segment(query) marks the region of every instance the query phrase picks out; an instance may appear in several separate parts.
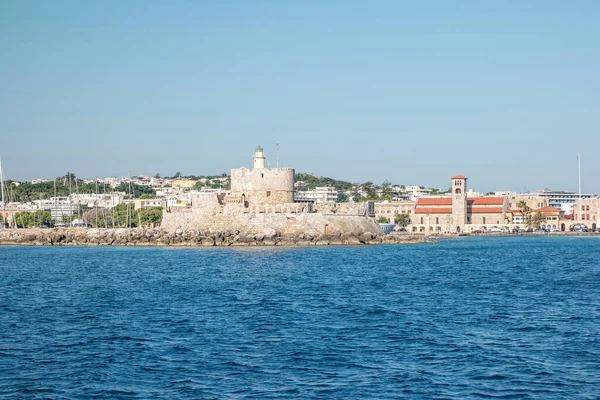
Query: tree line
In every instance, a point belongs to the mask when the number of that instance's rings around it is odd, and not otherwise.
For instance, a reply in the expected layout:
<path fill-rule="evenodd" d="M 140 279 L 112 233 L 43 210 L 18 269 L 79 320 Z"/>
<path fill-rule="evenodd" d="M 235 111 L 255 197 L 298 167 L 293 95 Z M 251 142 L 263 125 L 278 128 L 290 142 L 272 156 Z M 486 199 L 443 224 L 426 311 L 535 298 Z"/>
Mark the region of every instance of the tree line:
<path fill-rule="evenodd" d="M 0 215 L 0 223 L 7 227 L 14 226 L 18 228 L 53 227 L 57 224 L 64 224 L 70 226 L 79 216 L 80 220 L 77 226 L 100 228 L 118 228 L 143 226 L 148 227 L 156 227 L 161 225 L 163 214 L 163 207 L 154 207 L 135 210 L 132 205 L 121 204 L 111 209 L 99 208 L 85 209 L 81 212 L 70 215 L 65 214 L 57 221 L 53 221 L 50 211 L 40 210 L 33 212 L 16 212 L 12 218 L 4 218 Z"/>

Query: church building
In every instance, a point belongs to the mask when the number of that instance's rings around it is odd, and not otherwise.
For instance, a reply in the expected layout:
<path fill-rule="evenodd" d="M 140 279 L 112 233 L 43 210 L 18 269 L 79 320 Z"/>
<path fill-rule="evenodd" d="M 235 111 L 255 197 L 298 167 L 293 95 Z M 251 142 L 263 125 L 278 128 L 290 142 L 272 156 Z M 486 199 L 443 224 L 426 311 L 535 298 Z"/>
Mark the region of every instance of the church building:
<path fill-rule="evenodd" d="M 422 197 L 417 200 L 414 213 L 411 219 L 411 231 L 416 232 L 450 232 L 455 233 L 472 232 L 478 229 L 489 229 L 510 223 L 507 214 L 507 197 L 467 197 L 467 177 L 458 175 L 451 178 L 451 195 L 443 197 Z"/>

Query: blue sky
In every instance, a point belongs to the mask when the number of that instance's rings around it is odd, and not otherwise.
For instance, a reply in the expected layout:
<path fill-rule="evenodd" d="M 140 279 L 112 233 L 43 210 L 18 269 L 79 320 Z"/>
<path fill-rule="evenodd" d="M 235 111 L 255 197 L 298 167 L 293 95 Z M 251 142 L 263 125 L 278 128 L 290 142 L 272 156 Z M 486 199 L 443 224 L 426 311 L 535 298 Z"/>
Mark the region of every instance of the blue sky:
<path fill-rule="evenodd" d="M 0 1 L 0 153 L 7 176 L 14 179 L 52 178 L 73 170 L 79 177 L 137 174 L 219 174 L 242 165 L 251 166 L 251 154 L 258 143 L 264 147 L 274 167 L 276 145 L 279 141 L 281 164 L 302 171 L 356 182 L 389 180 L 395 183 L 447 187 L 451 175 L 468 175 L 471 187 L 481 190 L 577 189 L 577 151 L 582 153 L 583 191 L 600 193 L 600 3 L 595 1 L 418 2 L 400 1 L 90 1 Z"/>

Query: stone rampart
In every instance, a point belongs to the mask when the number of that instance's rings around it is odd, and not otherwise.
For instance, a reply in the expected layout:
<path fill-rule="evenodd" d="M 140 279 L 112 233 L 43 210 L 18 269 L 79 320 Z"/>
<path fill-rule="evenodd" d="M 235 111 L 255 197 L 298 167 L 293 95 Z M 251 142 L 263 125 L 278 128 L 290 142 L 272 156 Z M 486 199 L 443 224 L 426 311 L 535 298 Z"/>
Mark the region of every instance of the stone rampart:
<path fill-rule="evenodd" d="M 260 213 L 228 213 L 209 215 L 192 212 L 188 213 L 164 213 L 161 227 L 165 229 L 195 229 L 212 232 L 219 232 L 231 230 L 236 230 L 248 234 L 259 234 L 274 231 L 280 236 L 295 236 L 306 235 L 317 236 L 322 234 L 331 235 L 341 234 L 352 235 L 362 235 L 367 233 L 376 237 L 381 237 L 383 233 L 380 227 L 372 218 L 356 215 L 338 215 L 332 214 L 284 212 L 283 207 L 280 212 Z"/>
<path fill-rule="evenodd" d="M 360 235 L 336 234 L 313 234 L 309 232 L 298 236 L 281 236 L 274 230 L 254 234 L 241 232 L 236 230 L 228 230 L 221 232 L 209 232 L 196 229 L 176 229 L 172 230 L 148 228 L 93 229 L 79 228 L 65 228 L 45 229 L 33 228 L 31 229 L 0 229 L 0 245 L 75 245 L 98 246 L 199 246 L 207 247 L 218 246 L 279 246 L 342 245 L 413 243 L 422 243 L 424 238 L 409 235 L 401 236 L 387 235 L 383 237 L 366 232 Z"/>

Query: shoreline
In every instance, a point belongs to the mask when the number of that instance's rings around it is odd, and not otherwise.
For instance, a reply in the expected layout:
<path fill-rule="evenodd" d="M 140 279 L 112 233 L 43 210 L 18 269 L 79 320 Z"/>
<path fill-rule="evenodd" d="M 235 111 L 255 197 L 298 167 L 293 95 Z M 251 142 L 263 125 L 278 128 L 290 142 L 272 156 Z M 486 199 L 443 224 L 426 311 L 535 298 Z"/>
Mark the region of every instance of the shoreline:
<path fill-rule="evenodd" d="M 247 233 L 237 231 L 217 232 L 210 232 L 191 229 L 133 228 L 0 228 L 0 246 L 130 246 L 153 247 L 239 247 L 262 246 L 335 246 L 361 245 L 400 244 L 419 244 L 448 239 L 459 239 L 473 237 L 557 237 L 596 236 L 600 237 L 600 233 L 590 232 L 516 233 L 490 233 L 457 235 L 453 234 L 393 233 L 387 235 L 377 236 L 367 232 L 361 235 L 345 234 L 312 236 L 308 234 L 301 234 L 296 236 L 280 235 L 273 231 L 270 235 Z"/>
<path fill-rule="evenodd" d="M 158 228 L 42 228 L 11 229 L 0 229 L 0 245 L 47 246 L 143 246 L 150 247 L 154 246 L 173 247 L 238 247 L 261 246 L 322 246 L 396 244 L 413 244 L 424 243 L 426 237 L 422 235 L 393 235 L 377 236 L 370 233 L 364 233 L 360 235 L 323 235 L 313 236 L 309 234 L 301 234 L 297 236 L 279 235 L 274 231 L 268 235 L 262 234 L 245 233 L 237 231 L 219 232 L 209 232 L 192 229 L 185 230 L 181 229 L 170 230 Z"/>

